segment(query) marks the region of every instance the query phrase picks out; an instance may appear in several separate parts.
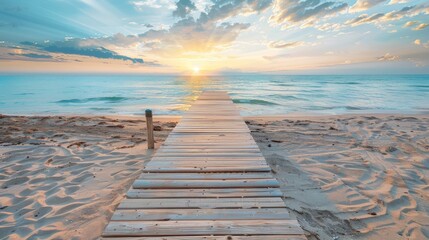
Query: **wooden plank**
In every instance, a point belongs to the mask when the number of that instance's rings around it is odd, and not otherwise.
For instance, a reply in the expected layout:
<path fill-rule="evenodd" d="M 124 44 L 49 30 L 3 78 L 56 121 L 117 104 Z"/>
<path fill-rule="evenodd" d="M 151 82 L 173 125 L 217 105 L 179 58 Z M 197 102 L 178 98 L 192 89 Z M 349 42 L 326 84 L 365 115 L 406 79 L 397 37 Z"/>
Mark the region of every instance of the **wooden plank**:
<path fill-rule="evenodd" d="M 304 235 L 296 235 L 290 234 L 288 235 L 263 235 L 241 236 L 232 235 L 216 236 L 208 236 L 210 235 L 204 236 L 168 236 L 168 238 L 164 237 L 105 237 L 100 240 L 263 240 L 308 240 Z"/>
<path fill-rule="evenodd" d="M 202 148 L 213 149 L 229 149 L 227 148 L 234 149 L 244 149 L 242 150 L 249 149 L 259 149 L 257 144 L 240 144 L 238 143 L 225 145 L 227 144 L 217 144 L 211 143 L 213 144 L 207 143 L 186 143 L 184 142 L 180 143 L 181 142 L 173 143 L 166 143 L 164 142 L 161 147 L 161 148 L 180 149 L 188 149 L 192 147 L 196 149 Z"/>
<path fill-rule="evenodd" d="M 137 198 L 221 198 L 254 197 L 282 197 L 283 195 L 281 191 L 277 188 L 208 188 L 204 189 L 132 189 L 127 192 L 126 197 L 130 199 Z"/>
<path fill-rule="evenodd" d="M 175 163 L 173 162 L 182 163 L 197 163 L 195 164 L 207 163 L 207 165 L 217 164 L 222 163 L 226 163 L 226 164 L 234 162 L 236 164 L 240 164 L 240 161 L 242 164 L 249 163 L 261 163 L 266 166 L 266 162 L 260 159 L 256 158 L 248 158 L 245 156 L 234 157 L 228 158 L 221 156 L 218 158 L 214 156 L 208 156 L 210 157 L 202 156 L 182 156 L 178 157 L 168 156 L 160 156 L 157 160 L 156 162 L 150 162 L 146 165 L 155 164 L 165 164 L 163 163 L 168 162 Z"/>
<path fill-rule="evenodd" d="M 152 179 L 148 180 L 141 180 L 139 179 L 134 182 L 133 188 L 138 189 L 143 188 L 154 189 L 165 188 L 169 189 L 182 188 L 251 188 L 268 188 L 279 187 L 277 180 L 271 178 L 269 179 L 244 179 L 212 180 L 156 180 Z"/>
<path fill-rule="evenodd" d="M 174 152 L 172 151 L 192 150 L 192 149 L 196 151 L 198 150 L 203 151 L 205 150 L 210 151 L 216 151 L 225 150 L 230 151 L 228 150 L 234 151 L 232 150 L 238 151 L 242 151 L 255 150 L 259 151 L 259 149 L 256 145 L 239 147 L 241 146 L 225 146 L 213 145 L 215 146 L 209 145 L 198 145 L 194 146 L 190 145 L 189 146 L 177 145 L 162 145 L 157 151 L 157 152 L 162 151 L 162 152 L 167 151 Z"/>
<path fill-rule="evenodd" d="M 259 155 L 260 151 L 259 149 L 227 149 L 229 148 L 221 149 L 211 149 L 203 148 L 205 149 L 191 148 L 180 149 L 170 148 L 162 148 L 157 151 L 158 154 L 165 154 L 172 153 L 176 154 L 189 153 L 243 153 L 245 152 L 247 154 L 252 153 L 256 153 L 256 155 Z"/>
<path fill-rule="evenodd" d="M 153 167 L 144 167 L 144 172 L 161 173 L 200 173 L 209 172 L 207 173 L 223 172 L 227 173 L 228 172 L 271 172 L 271 168 L 268 166 L 265 167 L 261 166 L 229 166 L 227 167 L 179 167 L 181 168 L 175 167 L 157 167 L 151 168 Z"/>
<path fill-rule="evenodd" d="M 228 234 L 243 235 L 253 234 L 262 235 L 289 234 L 303 234 L 303 232 L 295 220 L 219 220 L 215 221 L 205 220 L 199 221 L 111 221 L 105 229 L 104 236 L 166 236 L 195 235 L 224 235 Z"/>
<path fill-rule="evenodd" d="M 119 204 L 118 209 L 149 209 L 180 208 L 199 208 L 203 209 L 222 208 L 284 208 L 284 204 L 283 200 L 279 197 L 266 197 L 264 198 L 218 198 L 220 199 L 212 198 L 192 198 L 186 199 L 182 198 L 174 199 L 165 199 L 161 198 L 157 199 L 125 199 Z"/>
<path fill-rule="evenodd" d="M 234 220 L 257 219 L 289 219 L 289 213 L 286 208 L 267 208 L 263 209 L 149 209 L 127 210 L 119 210 L 114 213 L 111 220 L 116 221 L 167 221 L 190 220 Z"/>
<path fill-rule="evenodd" d="M 133 187 L 127 192 L 126 197 L 118 206 L 110 222 L 103 233 L 104 239 L 188 240 L 215 239 L 227 240 L 292 239 L 305 239 L 303 232 L 296 220 L 291 220 L 283 201 L 278 182 L 273 178 L 271 171 L 246 125 L 232 101 L 226 92 L 210 91 L 201 94 L 176 126 L 148 164 L 144 167 L 143 174 L 133 183 Z"/>
<path fill-rule="evenodd" d="M 221 160 L 199 160 L 201 161 L 177 160 L 178 159 L 169 161 L 168 160 L 152 162 L 148 163 L 147 166 L 152 168 L 157 167 L 196 167 L 196 168 L 203 167 L 226 167 L 233 166 L 233 167 L 238 165 L 241 164 L 249 166 L 263 166 L 261 167 L 267 166 L 266 162 L 265 161 L 257 160 L 247 160 L 235 161 L 231 159 L 227 161 Z"/>
<path fill-rule="evenodd" d="M 201 179 L 205 180 L 214 179 L 259 179 L 272 178 L 272 174 L 264 172 L 260 173 L 255 173 L 252 172 L 248 173 L 185 173 L 187 174 L 179 173 L 162 173 L 164 174 L 156 173 L 144 173 L 140 175 L 139 179 L 178 179 L 176 180 L 185 179 Z"/>
<path fill-rule="evenodd" d="M 226 153 L 218 152 L 209 152 L 179 153 L 165 153 L 161 152 L 155 156 L 160 157 L 210 157 L 223 157 L 227 158 L 240 157 L 263 157 L 263 155 L 259 153 L 255 153 L 233 152 Z"/>

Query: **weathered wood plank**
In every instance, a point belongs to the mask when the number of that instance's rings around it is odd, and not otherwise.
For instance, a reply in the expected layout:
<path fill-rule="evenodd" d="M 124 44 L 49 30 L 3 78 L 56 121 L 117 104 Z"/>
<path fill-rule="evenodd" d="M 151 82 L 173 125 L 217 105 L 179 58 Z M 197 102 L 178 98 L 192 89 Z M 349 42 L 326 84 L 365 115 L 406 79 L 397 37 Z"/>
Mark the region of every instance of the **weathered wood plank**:
<path fill-rule="evenodd" d="M 130 199 L 137 198 L 223 198 L 256 197 L 282 197 L 283 195 L 281 191 L 277 188 L 208 188 L 204 189 L 131 189 L 127 192 L 126 196 Z"/>
<path fill-rule="evenodd" d="M 271 168 L 268 166 L 264 167 L 258 166 L 230 166 L 226 167 L 179 167 L 181 168 L 175 167 L 144 167 L 144 172 L 161 173 L 205 173 L 226 172 L 224 173 L 233 172 L 271 172 Z"/>
<path fill-rule="evenodd" d="M 138 189 L 142 188 L 153 189 L 165 188 L 169 189 L 180 188 L 250 188 L 257 188 L 259 187 L 264 188 L 268 188 L 279 187 L 277 180 L 270 178 L 272 179 L 244 179 L 212 180 L 157 180 L 153 179 L 147 180 L 141 180 L 139 179 L 134 182 L 133 188 Z"/>
<path fill-rule="evenodd" d="M 165 160 L 163 161 L 151 162 L 147 164 L 147 167 L 155 168 L 158 167 L 179 167 L 177 168 L 186 167 L 197 167 L 195 168 L 204 167 L 227 167 L 231 166 L 233 167 L 238 165 L 241 164 L 249 166 L 259 166 L 263 167 L 267 166 L 266 162 L 258 160 L 253 161 L 247 160 L 249 161 L 235 161 L 231 159 L 231 160 L 227 161 L 221 160 L 220 161 L 214 160 L 198 161 L 176 160 L 169 161 Z"/>
<path fill-rule="evenodd" d="M 228 234 L 243 235 L 251 234 L 264 235 L 287 234 L 303 234 L 303 232 L 295 220 L 219 220 L 215 221 L 204 220 L 200 221 L 111 221 L 108 225 L 105 230 L 104 236 L 156 236 L 205 235 L 224 235 Z"/>
<path fill-rule="evenodd" d="M 288 235 L 262 235 L 240 236 L 235 235 L 213 236 L 179 236 L 157 237 L 109 237 L 101 238 L 101 240 L 263 240 L 308 240 L 304 235 L 294 235 L 290 234 Z"/>
<path fill-rule="evenodd" d="M 225 156 L 227 157 L 221 156 L 158 156 L 160 157 L 157 156 L 153 157 L 152 162 L 161 161 L 182 161 L 180 160 L 189 161 L 228 161 L 226 162 L 233 161 L 264 161 L 265 163 L 263 156 L 237 156 L 231 157 Z"/>
<path fill-rule="evenodd" d="M 264 209 L 148 209 L 126 210 L 119 210 L 114 213 L 111 220 L 116 221 L 135 221 L 139 220 L 144 221 L 167 221 L 190 220 L 235 220 L 258 219 L 288 219 L 290 216 L 286 208 L 266 208 Z"/>
<path fill-rule="evenodd" d="M 118 209 L 143 209 L 186 208 L 199 208 L 203 209 L 222 208 L 284 208 L 284 204 L 283 200 L 279 197 L 265 197 L 263 198 L 218 198 L 220 199 L 212 198 L 192 198 L 186 199 L 182 198 L 174 199 L 165 199 L 161 198 L 157 199 L 125 199 L 119 204 Z"/>
<path fill-rule="evenodd" d="M 160 152 L 162 153 L 157 154 L 157 157 L 165 157 L 163 156 L 170 157 L 223 157 L 227 158 L 238 157 L 263 157 L 263 155 L 259 153 L 243 153 L 238 152 L 231 153 L 233 152 L 228 153 L 214 152 L 203 152 L 197 153 L 199 152 L 189 153 L 166 153 Z"/>
<path fill-rule="evenodd" d="M 227 240 L 248 240 L 305 239 L 303 232 L 296 220 L 291 220 L 283 201 L 278 182 L 273 178 L 271 171 L 253 138 L 248 127 L 244 122 L 232 101 L 226 92 L 210 91 L 201 94 L 176 126 L 148 164 L 144 167 L 143 174 L 133 183 L 133 187 L 127 192 L 126 197 L 119 205 L 103 234 L 104 239 L 189 240 L 212 240 L 216 239 Z"/>
<path fill-rule="evenodd" d="M 157 173 L 144 173 L 140 175 L 139 179 L 178 179 L 176 180 L 185 179 L 201 179 L 205 180 L 214 179 L 259 179 L 272 178 L 272 174 L 264 172 L 260 173 L 247 172 L 245 173 L 161 173 L 163 174 Z"/>

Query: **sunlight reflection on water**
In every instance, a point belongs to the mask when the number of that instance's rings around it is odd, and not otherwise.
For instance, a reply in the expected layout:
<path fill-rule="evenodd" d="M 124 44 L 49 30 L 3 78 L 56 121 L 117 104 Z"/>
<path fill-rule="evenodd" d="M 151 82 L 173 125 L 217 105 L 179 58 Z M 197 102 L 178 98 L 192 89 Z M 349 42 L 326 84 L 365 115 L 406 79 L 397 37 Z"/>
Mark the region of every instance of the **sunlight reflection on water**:
<path fill-rule="evenodd" d="M 185 112 L 203 90 L 225 90 L 229 92 L 234 101 L 239 107 L 243 115 L 272 115 L 292 113 L 304 113 L 333 114 L 365 112 L 429 112 L 429 75 L 349 76 L 283 76 L 261 75 L 219 76 L 154 76 L 132 75 L 0 75 L 0 112 L 4 114 L 137 114 L 143 114 L 146 108 L 151 108 L 158 114 L 168 114 L 177 115 Z"/>

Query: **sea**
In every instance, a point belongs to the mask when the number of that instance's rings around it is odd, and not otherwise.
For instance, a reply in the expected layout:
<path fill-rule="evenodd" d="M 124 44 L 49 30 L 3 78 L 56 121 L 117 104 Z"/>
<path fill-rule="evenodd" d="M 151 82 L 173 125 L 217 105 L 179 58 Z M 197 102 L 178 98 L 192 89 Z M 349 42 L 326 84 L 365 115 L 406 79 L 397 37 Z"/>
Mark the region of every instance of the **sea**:
<path fill-rule="evenodd" d="M 143 115 L 146 109 L 151 109 L 157 115 L 182 115 L 203 90 L 224 90 L 229 92 L 231 97 L 243 116 L 264 115 L 324 115 L 358 113 L 429 113 L 429 75 L 273 75 L 251 74 L 215 76 L 181 76 L 159 75 L 127 75 L 113 74 L 107 75 L 85 74 L 1 74 L 0 79 L 0 114 L 19 115 Z"/>

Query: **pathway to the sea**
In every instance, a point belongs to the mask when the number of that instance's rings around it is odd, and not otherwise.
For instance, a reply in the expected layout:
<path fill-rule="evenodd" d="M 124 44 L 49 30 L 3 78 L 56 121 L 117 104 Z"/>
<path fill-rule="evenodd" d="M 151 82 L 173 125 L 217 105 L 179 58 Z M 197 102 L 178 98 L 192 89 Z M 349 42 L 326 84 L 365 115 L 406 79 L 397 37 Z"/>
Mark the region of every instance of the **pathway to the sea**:
<path fill-rule="evenodd" d="M 144 169 L 144 173 L 134 182 L 125 199 L 119 204 L 103 234 L 103 238 L 134 239 L 181 239 L 185 240 L 208 239 L 249 239 L 253 240 L 266 239 L 306 239 L 297 221 L 291 218 L 284 204 L 277 180 L 272 176 L 271 171 L 246 125 L 226 92 L 216 91 L 207 91 L 202 94 L 171 133 Z"/>

